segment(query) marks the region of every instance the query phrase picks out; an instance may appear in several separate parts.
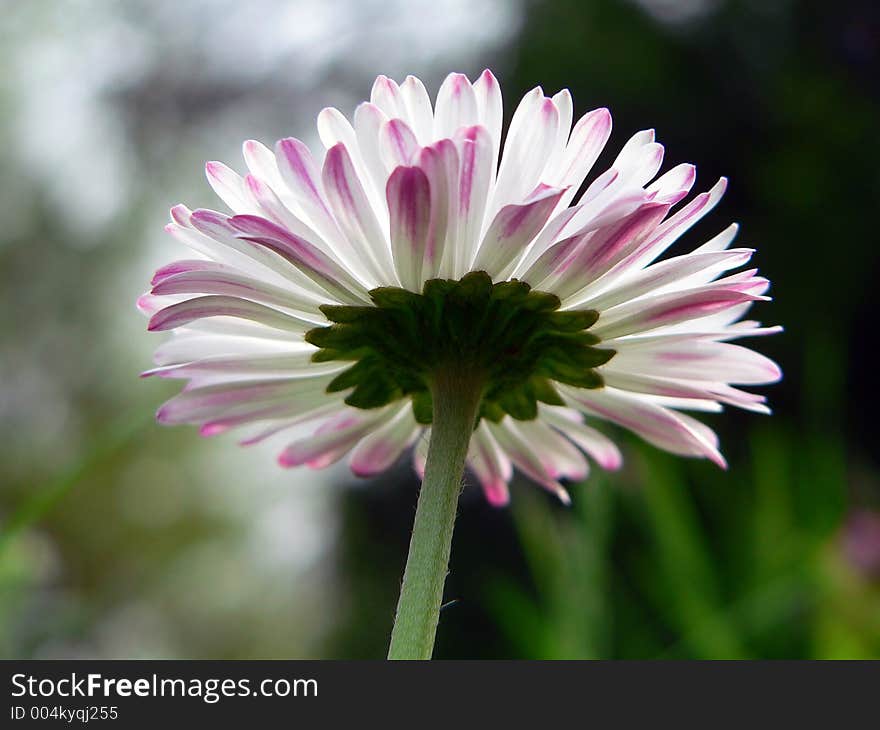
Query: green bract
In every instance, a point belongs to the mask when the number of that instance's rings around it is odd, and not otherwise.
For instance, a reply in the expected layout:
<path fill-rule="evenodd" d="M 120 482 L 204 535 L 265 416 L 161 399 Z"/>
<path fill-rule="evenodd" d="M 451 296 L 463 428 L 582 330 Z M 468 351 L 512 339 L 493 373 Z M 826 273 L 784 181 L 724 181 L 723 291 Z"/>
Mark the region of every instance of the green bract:
<path fill-rule="evenodd" d="M 551 380 L 583 388 L 600 388 L 604 381 L 595 368 L 609 361 L 616 351 L 594 347 L 601 340 L 587 331 L 599 317 L 595 310 L 558 311 L 561 301 L 553 294 L 532 290 L 528 284 L 515 280 L 493 284 L 487 273 L 480 271 L 467 274 L 460 281 L 437 279 L 426 281 L 421 295 L 396 287 L 380 287 L 369 292 L 375 306 L 321 305 L 321 310 L 334 325 L 309 330 L 304 339 L 321 349 L 313 355 L 314 362 L 353 361 L 353 365 L 330 382 L 328 393 L 354 388 L 344 402 L 362 409 L 376 408 L 410 396 L 416 421 L 427 425 L 433 421 L 429 380 L 438 368 L 451 366 L 485 373 L 486 382 L 478 415 L 497 422 L 506 414 L 523 421 L 536 418 L 538 401 L 559 406 L 563 403 Z"/>

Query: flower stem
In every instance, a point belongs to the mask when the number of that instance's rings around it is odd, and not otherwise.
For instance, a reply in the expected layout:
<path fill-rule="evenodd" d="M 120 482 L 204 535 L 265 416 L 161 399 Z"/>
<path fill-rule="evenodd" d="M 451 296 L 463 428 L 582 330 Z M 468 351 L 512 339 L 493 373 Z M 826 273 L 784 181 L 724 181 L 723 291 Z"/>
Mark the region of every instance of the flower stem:
<path fill-rule="evenodd" d="M 430 659 L 432 655 L 451 547 L 452 536 L 467 452 L 481 398 L 484 381 L 482 374 L 453 368 L 444 368 L 436 372 L 431 385 L 433 408 L 433 421 L 424 477 L 419 497 L 406 566 L 388 655 L 388 659 Z"/>

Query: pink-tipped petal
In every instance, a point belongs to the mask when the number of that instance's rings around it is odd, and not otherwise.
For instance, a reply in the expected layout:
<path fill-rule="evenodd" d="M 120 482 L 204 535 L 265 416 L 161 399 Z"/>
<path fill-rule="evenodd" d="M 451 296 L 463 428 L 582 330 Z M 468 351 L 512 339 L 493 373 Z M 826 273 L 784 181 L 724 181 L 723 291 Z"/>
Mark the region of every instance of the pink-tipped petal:
<path fill-rule="evenodd" d="M 500 210 L 489 227 L 479 247 L 474 265 L 474 270 L 485 270 L 496 280 L 503 278 L 518 264 L 527 247 L 548 220 L 564 190 L 556 188 L 548 188 L 533 195 L 530 201 L 517 205 L 507 205 Z"/>
<path fill-rule="evenodd" d="M 721 272 L 746 264 L 754 252 L 750 248 L 712 253 L 693 253 L 661 261 L 628 277 L 616 287 L 603 287 L 601 278 L 570 298 L 572 305 L 577 301 L 577 306 L 604 310 L 649 294 L 656 294 L 685 289 L 707 284 Z"/>
<path fill-rule="evenodd" d="M 571 503 L 567 492 L 562 486 L 546 469 L 544 464 L 535 451 L 535 447 L 526 440 L 510 418 L 506 418 L 499 424 L 489 423 L 488 427 L 490 432 L 506 455 L 517 468 L 530 478 L 558 497 L 565 504 Z"/>
<path fill-rule="evenodd" d="M 302 333 L 314 327 L 314 323 L 247 300 L 229 296 L 212 296 L 196 297 L 167 307 L 153 314 L 148 325 L 148 331 L 162 331 L 184 326 L 198 319 L 221 316 L 246 319 L 272 328 Z"/>
<path fill-rule="evenodd" d="M 411 291 L 420 292 L 422 281 L 422 267 L 425 259 L 431 220 L 431 193 L 428 178 L 420 167 L 398 167 L 391 175 L 388 181 L 387 195 L 391 225 L 391 245 L 397 273 L 402 285 Z"/>
<path fill-rule="evenodd" d="M 552 101 L 544 96 L 542 90 L 538 87 L 527 94 L 520 103 L 514 114 L 506 139 L 490 210 L 495 213 L 506 205 L 518 203 L 542 182 L 542 175 L 556 140 L 559 126 L 559 114 Z"/>
<path fill-rule="evenodd" d="M 340 460 L 367 434 L 387 421 L 398 410 L 387 407 L 377 411 L 367 411 L 350 408 L 324 422 L 312 435 L 289 444 L 278 457 L 279 462 L 284 468 L 305 465 L 315 469 L 324 468 Z"/>
<path fill-rule="evenodd" d="M 611 115 L 607 109 L 602 108 L 587 113 L 574 126 L 567 144 L 557 164 L 548 170 L 548 183 L 562 187 L 567 186 L 569 190 L 561 201 L 561 205 L 568 205 L 590 171 L 607 143 L 612 127 Z"/>
<path fill-rule="evenodd" d="M 507 505 L 510 498 L 508 484 L 512 475 L 512 465 L 485 425 L 481 424 L 475 431 L 472 437 L 468 453 L 467 463 L 479 480 L 486 498 L 491 505 L 498 507 Z"/>
<path fill-rule="evenodd" d="M 174 397 L 161 406 L 157 413 L 157 420 L 163 424 L 200 423 L 222 421 L 231 426 L 253 420 L 289 417 L 325 404 L 332 399 L 325 391 L 327 385 L 334 376 L 330 374 L 323 374 L 312 378 L 284 380 L 246 380 L 191 388 Z"/>
<path fill-rule="evenodd" d="M 461 259 L 459 248 L 456 203 L 456 188 L 459 172 L 459 155 L 454 143 L 449 139 L 440 141 L 429 147 L 423 148 L 419 156 L 419 166 L 427 177 L 430 190 L 431 221 L 425 248 L 425 254 L 421 272 L 420 286 L 424 280 L 440 276 L 453 278 L 455 263 Z"/>
<path fill-rule="evenodd" d="M 571 388 L 564 386 L 562 390 L 574 406 L 629 429 L 657 447 L 675 454 L 708 458 L 724 468 L 726 464 L 718 449 L 717 437 L 710 429 L 689 416 L 674 411 L 635 395 L 609 387 L 593 390 Z"/>
<path fill-rule="evenodd" d="M 584 281 L 597 279 L 634 248 L 653 230 L 669 209 L 666 205 L 649 203 L 614 224 L 606 226 L 587 235 L 575 236 L 549 248 L 522 278 L 533 286 L 551 291 L 564 299 L 581 289 Z"/>
<path fill-rule="evenodd" d="M 380 474 L 390 468 L 421 433 L 422 429 L 415 421 L 410 407 L 404 406 L 393 418 L 362 439 L 351 453 L 349 464 L 353 473 L 357 476 L 366 478 Z"/>
<path fill-rule="evenodd" d="M 386 169 L 393 171 L 398 166 L 410 165 L 419 148 L 415 134 L 407 124 L 402 119 L 392 119 L 381 125 L 379 132 L 379 146 L 382 159 Z"/>
<path fill-rule="evenodd" d="M 500 153 L 500 147 L 502 134 L 503 104 L 499 83 L 491 71 L 485 70 L 473 84 L 480 123 L 488 132 L 492 154 L 491 173 L 492 183 L 495 179 L 495 174 Z"/>
<path fill-rule="evenodd" d="M 683 199 L 688 194 L 696 179 L 696 169 L 694 165 L 685 163 L 675 167 L 660 177 L 647 188 L 647 192 L 655 195 L 655 200 L 673 205 Z"/>
<path fill-rule="evenodd" d="M 211 294 L 244 298 L 272 306 L 282 307 L 293 311 L 301 318 L 313 319 L 318 323 L 324 320 L 315 303 L 298 296 L 294 292 L 267 283 L 261 280 L 243 276 L 227 269 L 203 268 L 196 270 L 182 271 L 166 276 L 154 284 L 152 291 L 154 295 L 197 294 Z"/>
<path fill-rule="evenodd" d="M 371 93 L 370 101 L 379 108 L 390 118 L 404 118 L 406 114 L 406 106 L 399 87 L 396 82 L 384 75 L 380 75 L 374 83 Z"/>
<path fill-rule="evenodd" d="M 703 317 L 727 310 L 738 304 L 758 300 L 759 297 L 730 289 L 720 289 L 711 287 L 704 291 L 676 292 L 624 304 L 602 313 L 598 321 L 591 331 L 604 339 L 628 335 Z"/>
<path fill-rule="evenodd" d="M 448 75 L 440 87 L 437 98 L 434 117 L 434 138 L 451 138 L 459 128 L 476 125 L 479 119 L 476 95 L 470 82 L 464 74 L 454 73 Z"/>
<path fill-rule="evenodd" d="M 230 223 L 240 237 L 269 249 L 288 261 L 339 301 L 350 303 L 361 303 L 369 300 L 365 288 L 343 269 L 341 265 L 330 258 L 312 244 L 273 222 L 258 216 L 242 215 L 231 218 Z"/>
<path fill-rule="evenodd" d="M 173 262 L 157 269 L 151 280 L 151 286 L 155 286 L 164 280 L 175 275 L 187 272 L 200 271 L 225 271 L 230 272 L 235 270 L 231 268 L 207 259 L 192 259 L 188 260 L 181 260 Z"/>
<path fill-rule="evenodd" d="M 362 258 L 371 262 L 373 270 L 382 272 L 385 277 L 393 270 L 389 245 L 376 216 L 376 210 L 370 203 L 346 146 L 340 143 L 329 149 L 325 158 L 322 176 L 325 189 L 335 217 L 353 248 L 361 252 Z M 397 281 L 385 281 L 385 285 L 396 285 Z"/>
<path fill-rule="evenodd" d="M 238 213 L 253 212 L 253 206 L 245 191 L 243 182 L 241 177 L 227 166 L 220 162 L 213 161 L 205 164 L 206 176 L 209 183 L 215 192 L 232 211 Z"/>
<path fill-rule="evenodd" d="M 494 173 L 492 141 L 490 134 L 483 125 L 462 129 L 456 140 L 460 162 L 457 184 L 453 197 L 453 206 L 456 211 L 457 223 L 456 250 L 460 252 L 451 268 L 454 276 L 460 277 L 470 269 L 476 253 Z"/>
<path fill-rule="evenodd" d="M 540 409 L 540 417 L 551 426 L 555 428 L 564 436 L 570 440 L 596 461 L 604 470 L 617 470 L 622 466 L 623 460 L 619 449 L 607 436 L 583 423 L 583 417 L 578 411 L 563 407 L 542 405 Z"/>

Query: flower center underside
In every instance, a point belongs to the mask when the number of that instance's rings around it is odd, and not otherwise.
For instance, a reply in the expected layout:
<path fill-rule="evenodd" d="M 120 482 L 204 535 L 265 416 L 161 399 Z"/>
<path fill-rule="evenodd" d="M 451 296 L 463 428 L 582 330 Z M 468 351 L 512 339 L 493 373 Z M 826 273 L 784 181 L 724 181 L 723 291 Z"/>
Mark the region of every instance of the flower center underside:
<path fill-rule="evenodd" d="M 485 374 L 485 384 L 478 417 L 499 421 L 507 414 L 518 420 L 536 419 L 538 402 L 564 405 L 551 380 L 583 388 L 600 388 L 604 381 L 595 368 L 609 361 L 616 351 L 597 348 L 599 338 L 587 331 L 599 317 L 595 310 L 559 311 L 560 299 L 552 294 L 532 290 L 528 284 L 515 280 L 494 284 L 484 271 L 469 273 L 459 281 L 439 279 L 427 280 L 420 295 L 397 287 L 380 287 L 369 292 L 375 306 L 321 306 L 321 310 L 334 325 L 309 330 L 305 339 L 320 349 L 313 355 L 314 362 L 349 361 L 355 363 L 330 382 L 328 393 L 354 388 L 344 402 L 363 409 L 380 407 L 406 397 L 411 398 L 415 419 L 424 425 L 433 422 L 430 384 L 433 374 L 444 367 Z"/>

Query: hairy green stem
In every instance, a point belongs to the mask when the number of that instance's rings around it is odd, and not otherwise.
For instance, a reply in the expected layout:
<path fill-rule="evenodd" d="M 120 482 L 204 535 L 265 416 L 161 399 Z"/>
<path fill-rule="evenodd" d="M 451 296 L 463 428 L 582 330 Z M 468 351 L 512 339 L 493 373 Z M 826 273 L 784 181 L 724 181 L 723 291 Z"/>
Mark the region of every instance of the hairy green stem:
<path fill-rule="evenodd" d="M 476 372 L 446 367 L 436 371 L 431 383 L 433 420 L 424 478 L 419 496 L 412 536 L 388 655 L 389 659 L 431 659 L 450 553 L 453 530 L 468 447 L 482 395 L 484 377 Z"/>

